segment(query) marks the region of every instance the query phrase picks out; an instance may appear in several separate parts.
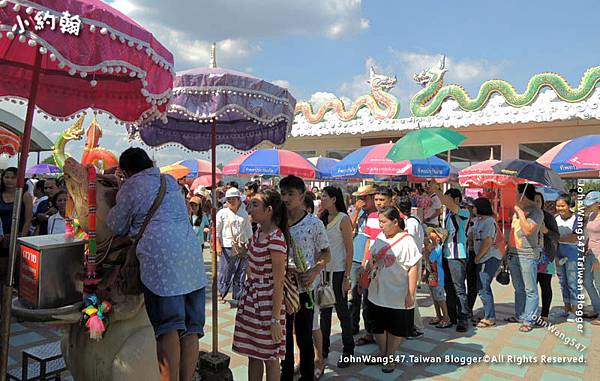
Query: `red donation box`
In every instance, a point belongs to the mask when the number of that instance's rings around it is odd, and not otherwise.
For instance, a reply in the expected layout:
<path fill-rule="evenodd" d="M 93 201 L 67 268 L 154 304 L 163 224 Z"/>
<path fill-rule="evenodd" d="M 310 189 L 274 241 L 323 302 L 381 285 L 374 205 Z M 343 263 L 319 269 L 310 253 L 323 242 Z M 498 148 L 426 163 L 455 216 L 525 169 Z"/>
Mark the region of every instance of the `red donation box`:
<path fill-rule="evenodd" d="M 19 285 L 18 294 L 20 303 L 28 308 L 39 309 L 57 308 L 75 303 L 82 300 L 82 283 L 78 278 L 77 274 L 81 272 L 86 241 L 79 239 L 65 239 L 64 234 L 24 237 L 18 239 L 18 246 L 20 250 Z"/>

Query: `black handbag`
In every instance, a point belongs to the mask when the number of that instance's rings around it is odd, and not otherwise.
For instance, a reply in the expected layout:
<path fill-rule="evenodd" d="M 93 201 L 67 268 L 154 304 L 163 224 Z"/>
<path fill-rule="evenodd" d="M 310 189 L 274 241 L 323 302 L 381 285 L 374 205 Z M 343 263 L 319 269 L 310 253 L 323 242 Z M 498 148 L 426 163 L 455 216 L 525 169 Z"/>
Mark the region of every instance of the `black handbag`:
<path fill-rule="evenodd" d="M 164 175 L 160 174 L 161 183 L 158 195 L 156 197 L 135 239 L 127 252 L 125 261 L 119 270 L 116 283 L 119 290 L 122 294 L 129 295 L 137 295 L 143 292 L 140 274 L 140 265 L 136 251 L 137 245 L 151 219 L 160 205 L 166 193 L 166 181 Z"/>
<path fill-rule="evenodd" d="M 499 273 L 497 274 L 496 279 L 501 285 L 508 285 L 510 282 L 510 277 L 509 272 L 507 266 L 503 263 Z"/>

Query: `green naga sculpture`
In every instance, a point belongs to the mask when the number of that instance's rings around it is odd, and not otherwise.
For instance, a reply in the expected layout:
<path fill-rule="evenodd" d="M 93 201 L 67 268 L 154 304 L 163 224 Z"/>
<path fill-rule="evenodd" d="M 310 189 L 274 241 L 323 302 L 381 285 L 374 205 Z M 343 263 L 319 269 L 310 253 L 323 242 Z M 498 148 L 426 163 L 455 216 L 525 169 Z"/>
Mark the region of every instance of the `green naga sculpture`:
<path fill-rule="evenodd" d="M 525 92 L 519 94 L 509 82 L 502 80 L 489 80 L 483 83 L 476 98 L 471 98 L 465 89 L 458 85 L 452 84 L 444 86 L 443 80 L 446 72 L 445 56 L 441 56 L 439 65 L 414 75 L 414 80 L 425 88 L 420 91 L 411 99 L 410 106 L 412 114 L 417 117 L 424 117 L 433 115 L 438 112 L 444 100 L 448 98 L 455 99 L 463 111 L 476 111 L 482 109 L 487 103 L 494 92 L 504 96 L 505 102 L 514 107 L 521 107 L 529 105 L 534 102 L 542 88 L 547 87 L 553 89 L 557 96 L 565 102 L 575 103 L 584 100 L 591 95 L 600 79 L 600 66 L 592 67 L 585 72 L 577 88 L 572 88 L 562 76 L 556 73 L 547 72 L 534 75 L 529 81 Z"/>
<path fill-rule="evenodd" d="M 321 122 L 328 111 L 334 111 L 340 120 L 345 121 L 349 121 L 355 118 L 359 110 L 364 107 L 369 108 L 371 114 L 374 118 L 379 120 L 395 118 L 399 111 L 399 106 L 396 97 L 388 92 L 396 85 L 396 77 L 391 77 L 377 74 L 372 66 L 369 72 L 369 78 L 368 82 L 371 88 L 371 94 L 362 96 L 358 98 L 346 109 L 342 101 L 338 98 L 329 100 L 320 106 L 315 114 L 313 110 L 312 105 L 308 102 L 299 102 L 295 108 L 295 114 L 303 114 L 307 121 L 313 124 Z"/>
<path fill-rule="evenodd" d="M 70 155 L 65 152 L 65 147 L 68 142 L 74 140 L 80 140 L 84 137 L 85 131 L 83 125 L 84 120 L 86 116 L 81 116 L 69 127 L 61 133 L 54 144 L 52 153 L 57 166 L 62 169 L 64 165 L 65 161 Z"/>

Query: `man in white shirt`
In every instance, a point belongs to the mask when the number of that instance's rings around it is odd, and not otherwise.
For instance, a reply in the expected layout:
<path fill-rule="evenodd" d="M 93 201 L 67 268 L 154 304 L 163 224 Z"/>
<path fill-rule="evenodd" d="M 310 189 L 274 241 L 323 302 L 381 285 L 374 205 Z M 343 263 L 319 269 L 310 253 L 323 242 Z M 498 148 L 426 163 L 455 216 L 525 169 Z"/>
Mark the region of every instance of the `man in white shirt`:
<path fill-rule="evenodd" d="M 235 256 L 232 249 L 234 241 L 248 243 L 252 237 L 252 228 L 250 223 L 248 214 L 241 200 L 241 194 L 237 188 L 229 188 L 225 196 L 227 204 L 216 214 L 216 234 L 217 236 L 216 247 L 218 258 L 218 287 L 222 304 L 225 303 L 225 298 L 230 289 L 233 285 L 232 295 L 233 297 L 232 306 L 235 306 L 241 295 L 243 285 L 245 278 L 247 262 L 247 255 L 241 255 Z"/>

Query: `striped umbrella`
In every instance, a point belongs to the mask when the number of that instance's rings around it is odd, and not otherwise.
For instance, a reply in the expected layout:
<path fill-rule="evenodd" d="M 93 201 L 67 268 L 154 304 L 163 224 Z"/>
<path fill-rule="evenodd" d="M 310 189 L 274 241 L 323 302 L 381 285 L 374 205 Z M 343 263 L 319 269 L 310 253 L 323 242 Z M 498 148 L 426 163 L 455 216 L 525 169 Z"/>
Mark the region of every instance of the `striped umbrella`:
<path fill-rule="evenodd" d="M 585 171 L 596 170 L 600 169 L 600 134 L 596 135 L 587 135 L 578 137 L 561 143 L 549 150 L 537 159 L 537 162 L 552 169 L 560 174 Z"/>
<path fill-rule="evenodd" d="M 171 165 L 179 165 L 184 166 L 190 169 L 190 171 L 187 175 L 186 178 L 190 179 L 194 179 L 201 176 L 206 175 L 211 175 L 211 162 L 206 160 L 196 159 L 190 159 L 186 160 L 177 161 Z M 221 170 L 217 168 L 216 170 L 217 176 L 222 174 Z"/>
<path fill-rule="evenodd" d="M 316 179 L 318 172 L 314 165 L 305 158 L 295 152 L 281 149 L 260 149 L 243 154 L 224 166 L 223 175 L 262 175 L 281 176 L 294 175 L 306 179 Z"/>
<path fill-rule="evenodd" d="M 332 170 L 332 176 L 337 177 L 356 177 L 365 176 L 378 178 L 402 176 L 411 176 L 421 178 L 444 178 L 449 176 L 450 172 L 450 164 L 435 156 L 430 157 L 426 159 L 412 160 L 406 160 L 395 162 L 386 157 L 390 151 L 394 147 L 394 143 L 387 143 L 363 147 L 351 153 L 339 162 Z"/>

